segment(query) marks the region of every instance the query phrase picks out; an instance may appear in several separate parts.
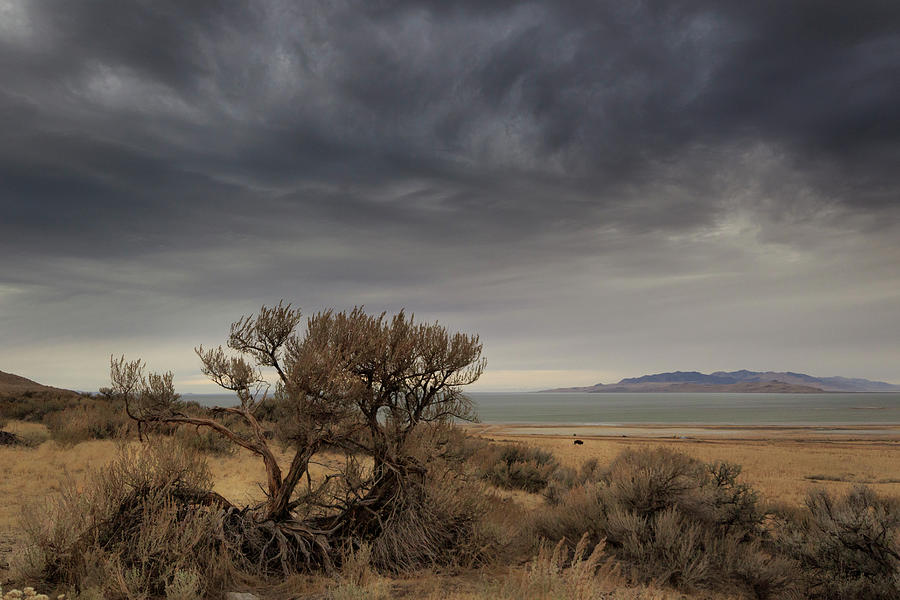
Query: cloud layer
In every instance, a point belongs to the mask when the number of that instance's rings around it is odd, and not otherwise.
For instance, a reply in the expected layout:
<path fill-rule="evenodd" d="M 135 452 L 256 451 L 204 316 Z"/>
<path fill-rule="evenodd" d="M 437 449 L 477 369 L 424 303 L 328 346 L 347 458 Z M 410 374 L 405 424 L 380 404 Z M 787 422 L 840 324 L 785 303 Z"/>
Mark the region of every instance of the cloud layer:
<path fill-rule="evenodd" d="M 484 387 L 580 384 L 661 369 L 789 369 L 900 380 L 900 110 L 900 5 L 889 2 L 534 2 L 379 2 L 235 3 L 0 0 L 0 368 L 58 384 L 91 389 L 103 383 L 109 353 L 141 354 L 190 383 L 197 376 L 193 345 L 220 341 L 232 319 L 283 297 L 309 310 L 364 304 L 373 310 L 407 310 L 483 336 L 489 361 Z"/>

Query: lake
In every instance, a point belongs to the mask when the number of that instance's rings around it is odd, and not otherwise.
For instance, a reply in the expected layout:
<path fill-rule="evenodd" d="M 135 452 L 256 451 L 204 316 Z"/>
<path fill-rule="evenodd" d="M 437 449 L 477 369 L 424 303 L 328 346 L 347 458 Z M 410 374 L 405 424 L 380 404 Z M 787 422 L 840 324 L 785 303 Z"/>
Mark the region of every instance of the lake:
<path fill-rule="evenodd" d="M 900 424 L 900 393 L 751 394 L 729 393 L 503 393 L 471 392 L 470 396 L 475 403 L 481 422 L 489 423 L 617 425 L 636 424 L 783 425 L 867 425 Z M 205 405 L 234 405 L 234 396 L 221 394 L 190 394 L 184 396 L 184 400 L 193 400 Z"/>

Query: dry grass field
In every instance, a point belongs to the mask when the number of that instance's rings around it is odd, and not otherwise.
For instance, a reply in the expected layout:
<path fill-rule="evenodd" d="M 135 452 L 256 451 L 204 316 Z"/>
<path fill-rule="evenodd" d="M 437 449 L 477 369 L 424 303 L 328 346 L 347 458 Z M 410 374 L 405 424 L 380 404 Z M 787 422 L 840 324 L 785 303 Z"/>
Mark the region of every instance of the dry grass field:
<path fill-rule="evenodd" d="M 48 440 L 35 447 L 0 446 L 0 535 L 13 531 L 23 508 L 36 506 L 51 496 L 68 480 L 80 481 L 90 470 L 101 467 L 117 453 L 117 442 L 109 440 L 91 440 L 72 446 L 64 446 Z M 241 452 L 228 456 L 211 456 L 207 459 L 215 478 L 215 491 L 237 504 L 249 504 L 264 498 L 260 486 L 264 484 L 264 472 L 261 468 L 259 460 L 248 452 Z M 37 438 L 46 428 L 41 424 L 13 422 L 7 426 L 6 430 L 22 435 L 30 434 Z M 336 459 L 325 455 L 310 469 L 313 476 L 322 475 Z M 279 453 L 278 458 L 283 468 L 287 469 L 291 455 Z"/>
<path fill-rule="evenodd" d="M 502 429 L 475 430 L 477 434 L 499 441 L 515 441 L 552 451 L 562 464 L 575 467 L 585 460 L 595 457 L 604 465 L 625 449 L 652 446 L 669 447 L 704 461 L 723 460 L 743 465 L 742 478 L 762 493 L 766 500 L 800 504 L 809 488 L 825 488 L 841 492 L 855 483 L 865 483 L 881 493 L 900 497 L 900 441 L 878 440 L 866 441 L 800 440 L 790 438 L 737 440 L 713 439 L 583 438 L 584 444 L 575 447 L 571 436 L 545 435 L 505 435 Z M 47 441 L 34 448 L 0 447 L 0 531 L 8 532 L 13 528 L 23 507 L 35 505 L 58 489 L 68 478 L 79 479 L 90 469 L 100 467 L 116 453 L 116 443 L 108 440 L 94 440 L 67 447 Z M 258 460 L 246 451 L 229 456 L 211 456 L 208 460 L 216 481 L 215 491 L 239 505 L 261 499 L 262 472 Z M 13 422 L 5 428 L 20 435 L 41 439 L 45 428 L 41 424 Z M 541 496 L 520 491 L 507 491 L 500 493 L 530 508 L 540 505 Z M 314 474 L 328 471 L 330 458 L 326 455 L 314 469 Z M 285 465 L 290 459 L 286 453 L 278 457 Z"/>
<path fill-rule="evenodd" d="M 551 451 L 563 465 L 576 467 L 589 458 L 595 458 L 605 465 L 623 450 L 652 446 L 665 446 L 706 462 L 721 461 L 736 463 L 742 466 L 742 479 L 760 492 L 766 500 L 800 505 L 809 488 L 823 488 L 840 492 L 857 483 L 863 483 L 886 495 L 900 496 L 900 441 L 879 439 L 868 441 L 801 439 L 783 436 L 772 439 L 690 439 L 582 437 L 583 445 L 574 445 L 572 436 L 544 435 L 505 435 L 502 429 L 481 430 L 480 435 L 494 440 L 520 442 Z"/>
<path fill-rule="evenodd" d="M 568 579 L 557 579 L 551 573 L 555 568 L 548 563 L 542 572 L 503 567 L 473 572 L 438 574 L 427 572 L 398 579 L 388 579 L 370 572 L 359 581 L 321 577 L 300 577 L 287 581 L 276 589 L 260 594 L 264 598 L 328 598 L 334 600 L 353 600 L 357 599 L 384 600 L 397 597 L 420 598 L 424 600 L 483 600 L 500 597 L 519 597 L 519 589 L 546 588 L 551 592 L 561 585 L 567 598 L 570 590 L 587 589 L 586 577 L 590 579 L 590 589 L 606 589 L 606 598 L 624 600 L 672 600 L 689 598 L 683 594 L 651 587 L 628 587 L 615 572 L 605 572 L 599 577 L 578 572 Z M 16 551 L 20 533 L 20 517 L 23 512 L 37 509 L 70 481 L 81 482 L 92 469 L 101 468 L 117 454 L 119 442 L 104 440 L 86 441 L 73 446 L 64 446 L 47 439 L 35 447 L 0 447 L 0 584 L 7 580 L 9 558 Z M 244 451 L 230 456 L 209 456 L 208 461 L 215 478 L 215 491 L 238 504 L 262 499 L 263 474 L 257 458 Z M 42 425 L 12 422 L 5 429 L 35 440 L 45 439 L 46 431 Z M 498 496 L 509 498 L 527 507 L 537 507 L 541 496 L 519 491 L 496 490 Z M 322 476 L 338 458 L 325 455 L 315 467 L 312 474 Z M 291 457 L 282 453 L 278 458 L 285 466 Z M 724 596 L 703 596 L 723 600 L 729 600 Z M 542 577 L 550 577 L 553 581 L 542 581 Z"/>
<path fill-rule="evenodd" d="M 763 494 L 767 500 L 799 504 L 809 488 L 821 488 L 841 492 L 858 483 L 864 483 L 880 493 L 900 497 L 900 427 L 883 425 L 875 428 L 878 433 L 845 428 L 843 434 L 835 435 L 816 428 L 733 427 L 675 427 L 658 426 L 607 428 L 599 427 L 474 425 L 468 431 L 486 439 L 516 441 L 550 450 L 563 465 L 576 467 L 585 460 L 593 458 L 606 465 L 623 450 L 652 446 L 668 447 L 707 462 L 719 460 L 740 464 L 743 468 L 742 479 Z M 64 447 L 50 440 L 51 434 L 45 424 L 12 420 L 5 426 L 6 430 L 26 440 L 32 448 L 0 447 L 0 528 L 8 528 L 23 505 L 30 505 L 54 490 L 67 478 L 79 478 L 91 467 L 99 467 L 116 452 L 112 439 L 87 439 L 96 433 L 77 430 L 78 435 L 65 436 L 66 431 L 56 431 L 52 438 L 70 443 L 83 439 L 88 440 Z M 259 463 L 251 456 L 244 452 L 229 456 L 208 458 L 216 481 L 216 491 L 238 504 L 261 499 Z M 517 491 L 503 492 L 529 508 L 542 500 L 538 496 Z M 113 414 L 74 411 L 63 419 L 67 424 L 81 416 L 113 419 Z M 313 476 L 329 469 L 331 458 L 325 456 L 313 469 Z M 579 446 L 572 445 L 572 432 L 585 442 Z M 287 463 L 289 457 L 281 455 L 282 462 Z"/>
<path fill-rule="evenodd" d="M 625 449 L 666 446 L 705 461 L 723 460 L 743 465 L 742 479 L 760 491 L 766 501 L 800 504 L 809 488 L 824 488 L 842 492 L 854 483 L 866 483 L 883 494 L 900 496 L 900 442 L 884 439 L 867 441 L 798 439 L 780 435 L 772 439 L 690 439 L 583 437 L 583 445 L 574 445 L 572 436 L 507 434 L 501 427 L 476 427 L 470 431 L 489 440 L 519 442 L 551 451 L 563 465 L 574 467 L 593 457 L 605 465 Z M 6 428 L 38 444 L 33 447 L 0 447 L 0 583 L 5 579 L 5 555 L 16 546 L 19 515 L 45 501 L 68 480 L 81 481 L 90 470 L 101 467 L 116 454 L 118 442 L 107 440 L 89 441 L 66 447 L 48 439 L 42 425 L 13 422 Z M 315 577 L 288 585 L 293 591 L 277 597 L 307 598 L 315 590 L 329 590 L 328 598 L 415 598 L 473 600 L 496 597 L 517 597 L 515 591 L 536 584 L 527 578 L 539 576 L 520 567 L 500 568 L 465 574 L 422 574 L 393 581 L 370 574 L 365 594 L 357 597 L 357 588 L 351 585 L 341 592 L 343 583 Z M 230 456 L 209 456 L 208 461 L 215 478 L 215 491 L 241 505 L 262 499 L 263 472 L 256 457 L 240 451 Z M 657 589 L 626 587 L 614 573 L 606 573 L 604 581 L 610 592 L 602 597 L 640 600 L 690 598 L 682 594 Z M 542 496 L 517 490 L 496 491 L 496 495 L 512 500 L 526 509 L 539 510 L 544 503 Z M 314 469 L 313 476 L 329 471 L 339 458 L 324 455 Z M 575 580 L 563 584 L 577 589 L 580 584 Z M 722 599 L 726 596 L 706 595 L 697 597 Z M 279 457 L 285 465 L 289 458 L 286 454 Z M 295 592 L 304 588 L 306 596 Z"/>

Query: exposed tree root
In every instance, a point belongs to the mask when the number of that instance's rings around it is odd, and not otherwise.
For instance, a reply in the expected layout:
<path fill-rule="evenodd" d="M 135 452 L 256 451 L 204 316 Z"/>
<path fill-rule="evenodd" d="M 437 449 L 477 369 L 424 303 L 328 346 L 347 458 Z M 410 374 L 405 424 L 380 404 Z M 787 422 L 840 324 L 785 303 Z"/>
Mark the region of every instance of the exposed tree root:
<path fill-rule="evenodd" d="M 334 547 L 327 532 L 316 529 L 309 524 L 296 521 L 277 522 L 270 520 L 259 522 L 251 509 L 240 510 L 232 507 L 226 510 L 223 523 L 226 544 L 231 553 L 245 568 L 262 576 L 286 575 L 299 572 L 330 571 L 334 568 Z"/>

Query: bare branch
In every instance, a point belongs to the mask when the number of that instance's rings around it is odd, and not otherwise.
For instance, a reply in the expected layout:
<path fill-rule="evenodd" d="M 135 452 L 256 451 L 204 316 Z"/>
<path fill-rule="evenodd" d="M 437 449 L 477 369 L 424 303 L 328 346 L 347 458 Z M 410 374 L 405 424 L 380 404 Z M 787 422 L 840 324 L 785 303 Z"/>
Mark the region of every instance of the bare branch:
<path fill-rule="evenodd" d="M 287 383 L 281 355 L 283 348 L 294 332 L 301 319 L 301 310 L 291 308 L 291 304 L 284 304 L 282 300 L 276 307 L 262 306 L 258 314 L 254 316 L 243 317 L 231 325 L 228 347 L 251 356 L 260 365 L 274 368 L 282 382 Z"/>

